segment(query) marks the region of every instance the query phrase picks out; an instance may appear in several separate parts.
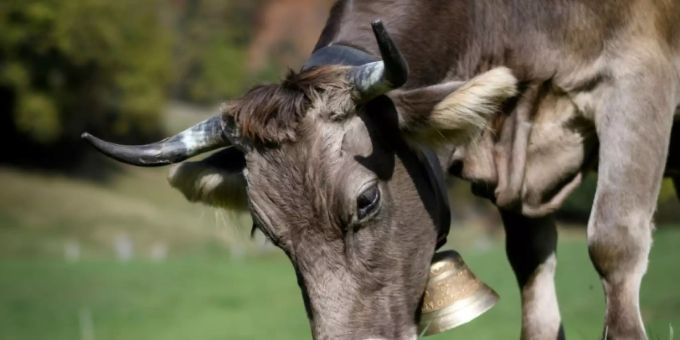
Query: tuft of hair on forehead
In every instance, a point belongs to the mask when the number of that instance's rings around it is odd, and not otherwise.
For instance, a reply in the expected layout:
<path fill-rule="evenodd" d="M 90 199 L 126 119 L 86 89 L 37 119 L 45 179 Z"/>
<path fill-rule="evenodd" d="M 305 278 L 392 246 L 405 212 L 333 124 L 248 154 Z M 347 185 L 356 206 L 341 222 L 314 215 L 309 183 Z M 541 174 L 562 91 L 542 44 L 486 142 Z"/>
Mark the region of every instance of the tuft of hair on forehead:
<path fill-rule="evenodd" d="M 255 86 L 239 99 L 228 103 L 223 106 L 223 114 L 232 116 L 240 132 L 240 136 L 247 139 L 256 144 L 275 145 L 287 142 L 293 142 L 297 139 L 298 127 L 301 121 L 309 112 L 326 104 L 336 96 L 349 98 L 350 86 L 346 78 L 346 67 L 336 66 L 324 66 L 312 68 L 299 72 L 290 71 L 281 83 Z"/>

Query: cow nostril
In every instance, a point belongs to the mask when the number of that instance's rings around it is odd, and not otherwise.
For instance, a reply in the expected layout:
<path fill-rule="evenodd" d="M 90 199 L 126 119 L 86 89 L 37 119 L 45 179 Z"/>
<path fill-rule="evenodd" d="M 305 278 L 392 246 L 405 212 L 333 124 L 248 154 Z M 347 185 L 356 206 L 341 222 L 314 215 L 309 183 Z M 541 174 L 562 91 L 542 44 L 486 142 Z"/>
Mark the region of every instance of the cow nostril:
<path fill-rule="evenodd" d="M 458 160 L 454 160 L 451 164 L 448 170 L 449 174 L 456 176 L 460 176 L 462 175 L 463 167 L 463 161 L 459 159 Z"/>

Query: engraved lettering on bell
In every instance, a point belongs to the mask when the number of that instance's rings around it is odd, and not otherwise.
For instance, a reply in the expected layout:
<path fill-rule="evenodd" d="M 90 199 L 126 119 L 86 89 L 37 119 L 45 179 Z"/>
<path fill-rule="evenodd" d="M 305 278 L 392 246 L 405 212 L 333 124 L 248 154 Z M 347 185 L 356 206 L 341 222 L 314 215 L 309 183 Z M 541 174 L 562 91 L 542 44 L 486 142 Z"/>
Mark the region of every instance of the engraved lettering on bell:
<path fill-rule="evenodd" d="M 435 254 L 430 269 L 430 274 L 424 295 L 421 313 L 421 321 L 419 327 L 419 333 L 429 335 L 436 334 L 451 329 L 468 322 L 479 316 L 493 307 L 498 300 L 498 295 L 490 288 L 476 277 L 465 264 L 460 255 L 454 251 L 445 251 Z"/>

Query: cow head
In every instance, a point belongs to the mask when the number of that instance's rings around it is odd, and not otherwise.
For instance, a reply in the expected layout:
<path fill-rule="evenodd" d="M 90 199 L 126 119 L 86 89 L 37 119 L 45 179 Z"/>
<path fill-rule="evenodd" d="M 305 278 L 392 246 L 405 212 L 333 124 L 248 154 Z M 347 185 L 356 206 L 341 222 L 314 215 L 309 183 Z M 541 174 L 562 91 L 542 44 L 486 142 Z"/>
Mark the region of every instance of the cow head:
<path fill-rule="evenodd" d="M 494 69 L 466 83 L 453 82 L 407 91 L 391 91 L 406 82 L 406 66 L 400 54 L 380 24 L 373 25 L 384 61 L 355 67 L 341 66 L 322 66 L 291 74 L 280 84 L 255 87 L 240 99 L 225 104 L 219 114 L 175 136 L 158 143 L 141 146 L 121 146 L 102 141 L 89 135 L 84 136 L 103 152 L 121 161 L 138 165 L 158 165 L 178 162 L 199 153 L 218 148 L 222 149 L 202 161 L 182 163 L 171 168 L 169 182 L 189 199 L 224 208 L 250 210 L 255 225 L 286 253 L 295 268 L 315 338 L 381 338 L 398 339 L 415 337 L 420 305 L 437 239 L 441 202 L 429 180 L 417 143 L 465 142 L 484 128 L 487 118 L 504 99 L 514 93 L 515 80 L 507 69 Z"/>

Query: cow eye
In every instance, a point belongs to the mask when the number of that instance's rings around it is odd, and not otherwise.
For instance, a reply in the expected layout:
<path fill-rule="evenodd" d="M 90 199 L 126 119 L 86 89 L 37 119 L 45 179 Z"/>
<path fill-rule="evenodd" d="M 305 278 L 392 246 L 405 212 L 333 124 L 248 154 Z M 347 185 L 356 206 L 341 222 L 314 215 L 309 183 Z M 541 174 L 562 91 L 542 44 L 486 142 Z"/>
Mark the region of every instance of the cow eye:
<path fill-rule="evenodd" d="M 373 184 L 368 188 L 363 191 L 357 198 L 357 215 L 359 222 L 371 216 L 376 212 L 380 202 L 380 191 L 377 184 Z"/>

